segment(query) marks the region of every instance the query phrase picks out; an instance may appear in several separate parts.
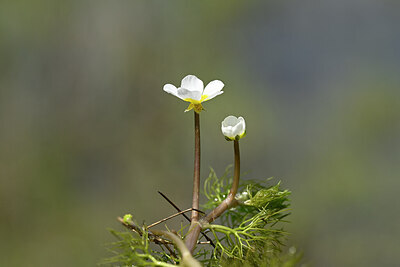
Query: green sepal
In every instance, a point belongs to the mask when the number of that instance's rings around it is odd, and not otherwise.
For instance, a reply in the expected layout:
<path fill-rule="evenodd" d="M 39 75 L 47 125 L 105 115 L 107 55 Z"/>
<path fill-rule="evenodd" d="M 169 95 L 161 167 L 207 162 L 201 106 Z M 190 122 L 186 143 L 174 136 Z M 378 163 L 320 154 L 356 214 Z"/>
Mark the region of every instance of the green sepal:
<path fill-rule="evenodd" d="M 233 141 L 235 139 L 232 139 L 226 136 L 224 136 L 227 141 Z"/>

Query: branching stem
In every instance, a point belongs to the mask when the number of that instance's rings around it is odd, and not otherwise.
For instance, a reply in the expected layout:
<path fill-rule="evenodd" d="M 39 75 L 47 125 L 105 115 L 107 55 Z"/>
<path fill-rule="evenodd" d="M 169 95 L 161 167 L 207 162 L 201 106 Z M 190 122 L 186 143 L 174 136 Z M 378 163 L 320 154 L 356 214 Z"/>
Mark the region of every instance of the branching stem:
<path fill-rule="evenodd" d="M 206 216 L 198 222 L 192 223 L 188 235 L 186 239 L 186 245 L 191 253 L 192 253 L 197 243 L 198 238 L 203 226 L 204 225 L 212 222 L 216 219 L 223 213 L 227 210 L 237 205 L 238 203 L 235 197 L 237 193 L 239 185 L 240 173 L 240 160 L 239 141 L 235 139 L 234 144 L 234 160 L 235 164 L 234 169 L 234 173 L 232 186 L 230 192 L 227 197 L 220 205 L 215 208 Z"/>

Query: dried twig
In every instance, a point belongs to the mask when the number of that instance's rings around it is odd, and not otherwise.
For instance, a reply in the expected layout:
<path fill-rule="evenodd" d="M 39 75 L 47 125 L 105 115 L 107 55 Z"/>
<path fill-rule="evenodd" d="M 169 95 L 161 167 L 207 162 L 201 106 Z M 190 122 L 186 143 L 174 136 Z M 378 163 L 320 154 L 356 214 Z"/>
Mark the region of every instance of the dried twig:
<path fill-rule="evenodd" d="M 162 193 L 163 192 L 158 191 L 159 194 L 170 204 L 179 212 L 181 212 L 181 211 L 178 206 L 171 201 L 167 196 Z M 215 249 L 215 245 L 211 239 L 203 232 L 200 233 L 205 237 L 208 242 L 208 244 L 211 244 Z M 182 214 L 185 219 L 190 222 L 191 221 L 189 217 L 185 214 L 184 213 Z M 207 244 L 207 242 L 199 242 L 202 244 Z"/>
<path fill-rule="evenodd" d="M 179 215 L 184 215 L 184 213 L 190 211 L 194 210 L 193 208 L 189 208 L 189 209 L 184 210 L 167 217 L 147 226 L 147 228 L 150 228 L 159 224 L 166 221 Z M 201 212 L 200 210 L 196 210 L 196 211 Z"/>
<path fill-rule="evenodd" d="M 170 244 L 174 245 L 170 241 L 160 237 L 159 235 L 152 233 L 154 232 L 149 231 L 148 235 L 149 237 L 149 241 L 153 242 L 161 247 L 163 246 L 169 251 L 171 256 L 176 259 L 178 258 L 174 251 L 169 247 Z M 141 236 L 143 235 L 143 233 L 141 229 L 137 225 L 130 223 L 124 221 L 123 218 L 120 217 L 116 218 L 127 228 L 135 232 Z"/>

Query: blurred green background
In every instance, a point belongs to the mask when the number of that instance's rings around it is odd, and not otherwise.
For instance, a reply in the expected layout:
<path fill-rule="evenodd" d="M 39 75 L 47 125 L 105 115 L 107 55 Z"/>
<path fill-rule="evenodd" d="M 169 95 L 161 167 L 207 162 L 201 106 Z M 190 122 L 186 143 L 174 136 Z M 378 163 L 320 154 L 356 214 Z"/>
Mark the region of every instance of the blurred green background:
<path fill-rule="evenodd" d="M 115 218 L 130 211 L 139 222 L 149 223 L 175 212 L 156 192 L 163 191 L 182 208 L 190 207 L 193 157 L 193 114 L 183 112 L 187 104 L 161 90 L 165 83 L 179 84 L 184 75 L 195 74 L 206 83 L 217 78 L 225 83 L 224 94 L 205 104 L 206 111 L 201 114 L 202 154 L 202 177 L 207 176 L 210 165 L 220 174 L 232 160 L 232 147 L 220 133 L 220 122 L 229 114 L 245 116 L 248 135 L 241 141 L 242 167 L 246 178 L 267 178 L 273 176 L 293 192 L 291 222 L 286 229 L 291 233 L 288 243 L 304 251 L 304 260 L 314 266 L 398 266 L 400 247 L 400 210 L 399 206 L 400 168 L 400 2 L 395 0 L 215 1 L 89 1 L 18 0 L 0 1 L 0 266 L 93 266 L 108 254 L 103 245 L 113 239 L 105 228 L 122 229 Z"/>

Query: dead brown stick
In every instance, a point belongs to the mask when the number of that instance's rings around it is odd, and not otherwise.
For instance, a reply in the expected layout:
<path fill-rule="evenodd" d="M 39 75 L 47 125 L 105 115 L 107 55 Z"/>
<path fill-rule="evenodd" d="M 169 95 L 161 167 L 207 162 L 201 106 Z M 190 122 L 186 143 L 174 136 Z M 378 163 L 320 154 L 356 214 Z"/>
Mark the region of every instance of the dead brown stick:
<path fill-rule="evenodd" d="M 169 241 L 160 237 L 160 236 L 153 233 L 149 231 L 148 236 L 149 234 L 149 240 L 160 246 L 160 247 L 164 246 L 169 252 L 172 257 L 176 259 L 178 258 L 176 254 L 174 252 L 169 246 L 171 243 L 171 245 L 173 244 Z M 121 217 L 116 218 L 127 228 L 135 232 L 141 236 L 143 235 L 143 233 L 141 229 L 137 226 L 133 224 L 125 222 Z"/>
<path fill-rule="evenodd" d="M 142 229 L 141 229 L 137 226 L 133 224 L 125 222 L 121 217 L 116 218 L 127 228 L 140 235 L 141 237 L 143 234 Z M 149 234 L 149 240 L 156 243 L 157 242 L 163 242 L 169 244 L 171 243 L 167 240 L 163 239 L 149 231 L 148 236 Z"/>
<path fill-rule="evenodd" d="M 148 229 L 159 224 L 175 217 L 185 213 L 186 212 L 194 210 L 193 208 L 189 208 L 189 209 L 184 210 L 167 217 L 160 220 L 147 226 Z M 196 210 L 196 211 L 201 212 L 200 210 Z"/>
<path fill-rule="evenodd" d="M 181 211 L 177 205 L 176 205 L 165 195 L 162 192 L 158 191 L 159 194 L 170 204 L 179 212 L 181 212 Z M 211 244 L 215 249 L 215 245 L 211 239 L 203 232 L 200 233 L 205 237 L 209 244 Z M 189 217 L 185 214 L 184 213 L 182 214 L 185 219 L 190 222 L 191 221 Z M 200 242 L 202 244 L 206 244 L 207 242 Z"/>

